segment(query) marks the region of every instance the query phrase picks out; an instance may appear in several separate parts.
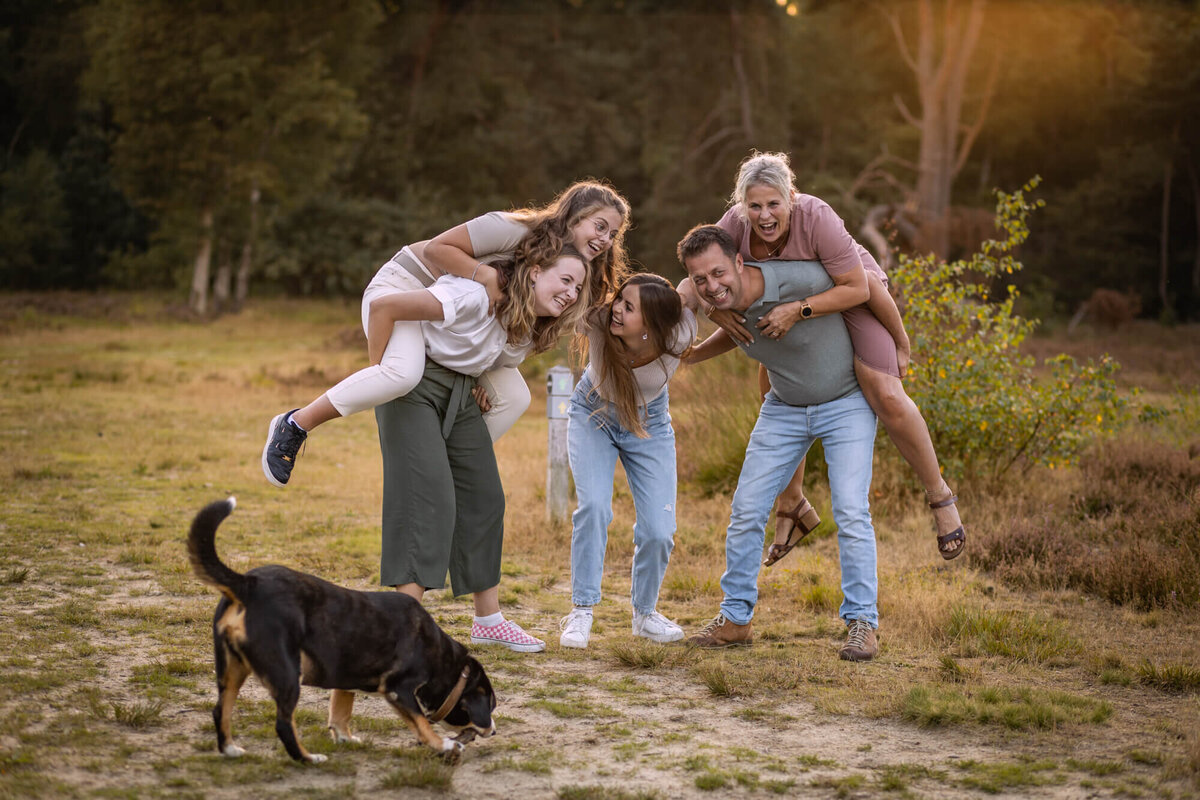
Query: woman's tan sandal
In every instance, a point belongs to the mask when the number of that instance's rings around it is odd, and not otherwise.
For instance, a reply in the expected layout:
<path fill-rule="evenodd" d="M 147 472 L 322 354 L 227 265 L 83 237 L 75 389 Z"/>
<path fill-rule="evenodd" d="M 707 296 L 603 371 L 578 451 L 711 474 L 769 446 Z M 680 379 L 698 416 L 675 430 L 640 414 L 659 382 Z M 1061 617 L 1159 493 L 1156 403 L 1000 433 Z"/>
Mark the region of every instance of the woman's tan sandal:
<path fill-rule="evenodd" d="M 964 526 L 960 524 L 956 529 L 945 534 L 937 535 L 937 547 L 944 560 L 950 560 L 956 558 L 965 548 L 966 535 Z M 936 502 L 928 502 L 929 507 L 934 510 L 956 504 L 957 496 L 951 493 L 949 497 Z M 958 546 L 951 549 L 951 545 L 955 542 L 961 542 Z"/>
<path fill-rule="evenodd" d="M 793 520 L 793 526 L 788 533 L 785 541 L 781 543 L 777 541 L 772 544 L 763 562 L 763 566 L 771 566 L 785 556 L 810 533 L 818 527 L 821 521 L 818 514 L 806 497 L 792 512 L 778 511 L 776 517 Z"/>

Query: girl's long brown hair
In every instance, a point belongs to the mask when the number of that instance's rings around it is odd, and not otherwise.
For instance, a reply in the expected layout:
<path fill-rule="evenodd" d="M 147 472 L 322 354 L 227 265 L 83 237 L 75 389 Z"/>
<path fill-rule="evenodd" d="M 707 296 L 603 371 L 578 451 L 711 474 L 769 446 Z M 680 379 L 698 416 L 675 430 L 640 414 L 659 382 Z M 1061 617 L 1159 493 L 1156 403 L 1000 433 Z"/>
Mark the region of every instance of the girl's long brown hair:
<path fill-rule="evenodd" d="M 629 353 L 623 341 L 610 332 L 611 308 L 628 286 L 637 287 L 643 321 L 656 358 L 666 354 L 682 358 L 690 347 L 691 342 L 672 343 L 674 334 L 683 317 L 682 303 L 678 294 L 670 282 L 658 275 L 650 273 L 636 273 L 625 279 L 605 304 L 588 312 L 588 323 L 601 331 L 602 362 L 598 381 L 612 395 L 621 425 L 642 439 L 648 436 L 642 423 L 640 411 L 645 403 L 633 374 Z"/>
<path fill-rule="evenodd" d="M 581 253 L 572 245 L 566 244 L 543 261 L 532 261 L 520 250 L 512 257 L 492 264 L 500 273 L 504 297 L 497 306 L 496 314 L 507 334 L 509 344 L 519 344 L 525 341 L 532 341 L 534 355 L 552 348 L 563 331 L 575 331 L 590 305 L 589 265 Z M 563 257 L 578 260 L 583 267 L 585 277 L 576 301 L 558 317 L 536 315 L 534 306 L 533 273 L 534 268 L 550 269 Z"/>
<path fill-rule="evenodd" d="M 573 227 L 588 216 L 604 208 L 612 208 L 618 213 L 622 221 L 608 250 L 597 256 L 589 263 L 590 298 L 598 304 L 628 275 L 629 267 L 624 245 L 624 236 L 630 222 L 629 202 L 610 186 L 593 180 L 586 180 L 569 185 L 546 207 L 518 209 L 510 212 L 530 228 L 530 232 L 520 243 L 518 252 L 533 263 L 552 263 L 554 257 L 563 250 L 563 245 L 571 241 L 570 232 Z"/>

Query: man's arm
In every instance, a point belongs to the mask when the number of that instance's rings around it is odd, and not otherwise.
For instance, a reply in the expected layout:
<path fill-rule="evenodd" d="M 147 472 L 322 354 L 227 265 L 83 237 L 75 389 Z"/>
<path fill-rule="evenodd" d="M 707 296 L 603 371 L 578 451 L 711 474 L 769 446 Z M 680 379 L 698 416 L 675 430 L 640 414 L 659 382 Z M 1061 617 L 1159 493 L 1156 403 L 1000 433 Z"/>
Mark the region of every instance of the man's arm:
<path fill-rule="evenodd" d="M 718 329 L 703 342 L 692 347 L 684 363 L 695 364 L 724 353 L 736 347 L 736 343 L 724 329 Z M 677 285 L 677 291 L 685 307 L 696 313 L 700 305 L 698 293 L 693 282 L 690 278 L 685 278 Z"/>
<path fill-rule="evenodd" d="M 700 344 L 693 347 L 685 362 L 689 364 L 696 364 L 727 352 L 735 348 L 736 344 L 726 331 L 722 329 L 718 329 Z"/>

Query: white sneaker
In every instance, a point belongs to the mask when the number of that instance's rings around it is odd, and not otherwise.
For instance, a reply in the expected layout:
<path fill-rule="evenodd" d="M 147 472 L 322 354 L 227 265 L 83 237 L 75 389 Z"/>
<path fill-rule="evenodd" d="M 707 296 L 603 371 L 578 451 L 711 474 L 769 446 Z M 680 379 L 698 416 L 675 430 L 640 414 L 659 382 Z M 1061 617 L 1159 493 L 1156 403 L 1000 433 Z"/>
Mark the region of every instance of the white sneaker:
<path fill-rule="evenodd" d="M 560 638 L 560 646 L 571 648 L 586 648 L 589 641 L 593 618 L 591 611 L 587 611 L 576 608 L 560 620 L 559 626 L 562 631 Z"/>
<path fill-rule="evenodd" d="M 659 643 L 667 643 L 677 641 L 683 638 L 684 633 L 681 627 L 656 611 L 646 615 L 641 614 L 635 610 L 633 614 L 632 629 L 634 635 L 643 637 Z"/>

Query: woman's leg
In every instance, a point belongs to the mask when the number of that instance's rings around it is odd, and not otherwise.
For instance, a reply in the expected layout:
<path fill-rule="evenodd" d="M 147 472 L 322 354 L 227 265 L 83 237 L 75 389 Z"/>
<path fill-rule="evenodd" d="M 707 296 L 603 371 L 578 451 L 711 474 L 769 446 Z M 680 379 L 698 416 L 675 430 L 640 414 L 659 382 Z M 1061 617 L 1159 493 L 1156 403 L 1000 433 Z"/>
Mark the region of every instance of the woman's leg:
<path fill-rule="evenodd" d="M 424 346 L 423 331 L 419 322 L 404 321 L 396 323 L 380 363 L 355 372 L 313 401 L 292 414 L 290 420 L 306 432 L 332 419 L 365 410 L 408 393 L 421 379 L 424 367 Z M 416 277 L 390 260 L 379 269 L 363 293 L 360 312 L 364 334 L 367 330 L 371 302 L 380 297 L 399 292 L 422 290 L 424 286 Z"/>
<path fill-rule="evenodd" d="M 292 414 L 291 420 L 306 432 L 329 420 L 366 410 L 409 393 L 422 378 L 425 362 L 424 333 L 419 321 L 401 321 L 394 324 L 392 334 L 379 364 L 364 368 L 347 377 L 311 403 Z"/>
<path fill-rule="evenodd" d="M 629 434 L 621 437 L 620 454 L 635 505 L 634 544 L 631 583 L 631 600 L 634 611 L 641 615 L 649 615 L 655 612 L 659 593 L 673 547 L 676 527 L 676 466 L 675 435 L 670 421 L 668 399 L 665 394 L 650 404 L 645 422 L 648 438 L 642 439 Z"/>
<path fill-rule="evenodd" d="M 607 544 L 607 533 L 613 517 L 612 504 L 613 486 L 618 450 L 609 431 L 613 423 L 603 412 L 593 416 L 594 407 L 586 401 L 586 390 L 577 389 L 570 404 L 568 426 L 568 458 L 577 493 L 577 507 L 572 516 L 572 532 L 570 557 L 571 571 L 572 603 L 577 607 L 590 607 L 600 603 L 602 577 Z"/>
<path fill-rule="evenodd" d="M 927 425 L 919 409 L 907 394 L 899 378 L 873 368 L 855 358 L 855 372 L 865 397 L 904 459 L 913 467 L 925 490 L 930 503 L 936 503 L 950 497 L 953 493 L 943 479 Z M 938 534 L 942 537 L 962 525 L 956 505 L 952 503 L 933 510 Z M 955 552 L 963 545 L 963 541 L 951 541 L 945 547 L 943 553 Z"/>
<path fill-rule="evenodd" d="M 502 367 L 485 372 L 477 379 L 477 383 L 486 391 L 491 405 L 490 410 L 484 414 L 484 421 L 493 442 L 497 441 L 524 413 L 530 405 L 531 397 L 529 387 L 516 367 Z"/>
<path fill-rule="evenodd" d="M 405 321 L 396 323 L 380 363 L 354 373 L 302 408 L 276 415 L 270 423 L 262 457 L 262 467 L 267 480 L 282 488 L 288 483 L 300 448 L 310 431 L 329 420 L 371 408 L 408 393 L 421 380 L 424 364 L 424 348 L 423 331 L 419 322 Z M 398 265 L 389 261 L 378 272 L 364 292 L 361 309 L 364 332 L 367 328 L 371 301 L 380 296 L 423 288 L 419 281 Z"/>

